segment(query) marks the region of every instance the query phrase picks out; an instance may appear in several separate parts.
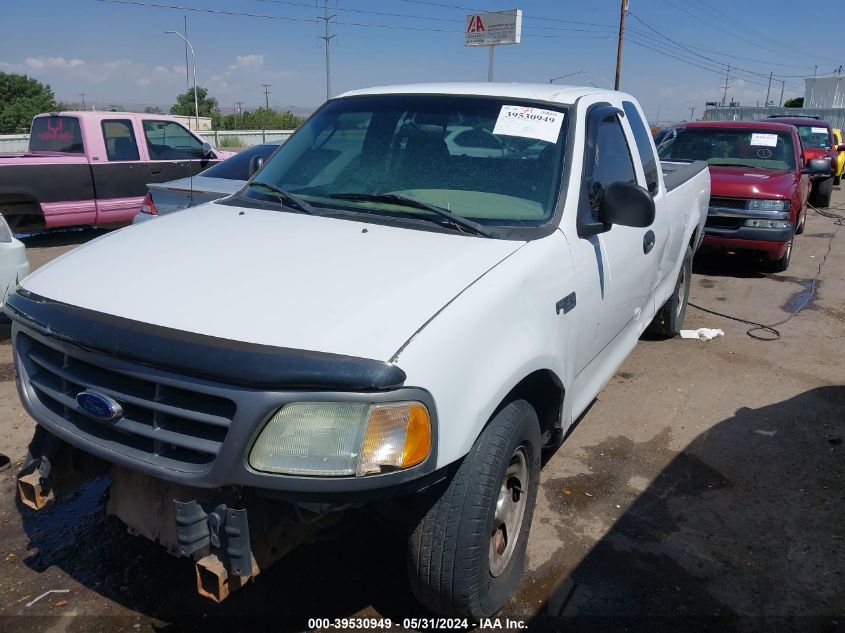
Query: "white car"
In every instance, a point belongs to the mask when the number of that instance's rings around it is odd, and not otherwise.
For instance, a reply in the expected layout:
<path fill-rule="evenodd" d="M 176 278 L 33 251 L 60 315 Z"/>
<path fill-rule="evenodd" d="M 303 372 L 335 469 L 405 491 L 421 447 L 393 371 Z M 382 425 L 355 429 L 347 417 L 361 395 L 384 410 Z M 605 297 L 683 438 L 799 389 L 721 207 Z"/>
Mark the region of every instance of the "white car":
<path fill-rule="evenodd" d="M 0 310 L 2 308 L 8 293 L 16 287 L 20 280 L 29 274 L 30 269 L 24 244 L 15 238 L 4 218 L 0 215 Z"/>
<path fill-rule="evenodd" d="M 700 244 L 711 187 L 706 163 L 660 165 L 641 108 L 629 94 L 585 87 L 483 83 L 393 86 L 356 91 L 330 100 L 297 130 L 238 194 L 100 238 L 28 277 L 8 302 L 23 403 L 38 424 L 31 457 L 18 477 L 22 501 L 37 509 L 57 495 L 52 483 L 61 473 L 43 473 L 61 450 L 93 456 L 112 473 L 109 510 L 138 532 L 197 562 L 198 591 L 218 601 L 286 552 L 336 521 L 342 509 L 369 504 L 408 526 L 410 584 L 419 601 L 437 613 L 476 619 L 498 610 L 519 583 L 538 486 L 541 450 L 558 444 L 649 328 L 670 338 L 685 319 L 693 253 Z M 462 153 L 452 154 L 446 140 L 457 126 L 489 131 L 461 138 Z M 509 149 L 498 155 L 466 148 L 476 137 L 487 150 L 492 136 Z M 150 248 L 163 275 L 138 275 L 150 267 Z"/>

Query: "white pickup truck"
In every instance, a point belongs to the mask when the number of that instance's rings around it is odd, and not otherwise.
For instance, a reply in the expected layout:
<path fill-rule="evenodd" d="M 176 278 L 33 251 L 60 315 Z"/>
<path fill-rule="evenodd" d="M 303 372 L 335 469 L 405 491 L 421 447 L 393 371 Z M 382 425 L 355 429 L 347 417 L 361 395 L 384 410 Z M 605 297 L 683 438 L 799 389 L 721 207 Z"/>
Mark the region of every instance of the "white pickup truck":
<path fill-rule="evenodd" d="M 291 548 L 337 520 L 343 509 L 363 504 L 407 523 L 411 586 L 422 605 L 437 613 L 475 619 L 498 610 L 521 579 L 544 447 L 555 447 L 616 371 L 647 328 L 670 338 L 684 319 L 694 253 L 701 240 L 711 186 L 704 163 L 660 166 L 641 108 L 631 95 L 593 88 L 487 83 L 394 86 L 355 91 L 331 100 L 316 112 L 236 195 L 98 238 L 31 274 L 8 299 L 20 395 L 38 428 L 18 482 L 22 501 L 36 510 L 57 497 L 70 471 L 95 466 L 112 477 L 108 510 L 142 534 L 195 561 L 199 592 L 219 601 Z"/>

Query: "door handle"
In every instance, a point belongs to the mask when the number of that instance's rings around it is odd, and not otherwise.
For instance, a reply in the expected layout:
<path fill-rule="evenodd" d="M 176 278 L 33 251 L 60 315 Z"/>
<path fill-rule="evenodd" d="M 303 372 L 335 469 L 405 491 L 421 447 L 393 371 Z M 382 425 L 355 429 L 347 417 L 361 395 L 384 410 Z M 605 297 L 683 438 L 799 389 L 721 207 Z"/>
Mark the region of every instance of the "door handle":
<path fill-rule="evenodd" d="M 652 230 L 648 230 L 644 236 L 643 241 L 643 251 L 646 255 L 652 250 L 655 244 L 656 240 L 655 234 Z"/>
<path fill-rule="evenodd" d="M 162 169 L 153 167 L 152 169 L 151 167 L 151 173 L 154 174 L 160 174 L 162 171 Z"/>

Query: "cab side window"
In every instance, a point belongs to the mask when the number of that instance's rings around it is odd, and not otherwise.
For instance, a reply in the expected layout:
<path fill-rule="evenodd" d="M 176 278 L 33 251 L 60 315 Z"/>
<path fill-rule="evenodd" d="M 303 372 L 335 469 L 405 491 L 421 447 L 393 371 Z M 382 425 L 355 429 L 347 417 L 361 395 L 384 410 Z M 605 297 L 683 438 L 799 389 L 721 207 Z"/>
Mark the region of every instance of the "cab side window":
<path fill-rule="evenodd" d="M 657 161 L 651 136 L 637 109 L 633 103 L 628 101 L 623 101 L 623 108 L 633 132 L 635 142 L 643 165 L 648 190 L 653 196 L 658 190 L 659 186 Z"/>
<path fill-rule="evenodd" d="M 140 159 L 138 147 L 131 120 L 104 120 L 101 125 L 105 142 L 107 157 L 109 161 L 136 161 Z"/>
<path fill-rule="evenodd" d="M 618 116 L 614 114 L 603 119 L 598 126 L 594 153 L 589 170 L 589 188 L 590 205 L 594 211 L 597 211 L 605 188 L 613 182 L 627 182 L 636 184 L 636 175 L 629 147 Z"/>
<path fill-rule="evenodd" d="M 181 125 L 171 121 L 146 120 L 142 123 L 151 160 L 180 160 L 203 157 L 202 142 Z"/>

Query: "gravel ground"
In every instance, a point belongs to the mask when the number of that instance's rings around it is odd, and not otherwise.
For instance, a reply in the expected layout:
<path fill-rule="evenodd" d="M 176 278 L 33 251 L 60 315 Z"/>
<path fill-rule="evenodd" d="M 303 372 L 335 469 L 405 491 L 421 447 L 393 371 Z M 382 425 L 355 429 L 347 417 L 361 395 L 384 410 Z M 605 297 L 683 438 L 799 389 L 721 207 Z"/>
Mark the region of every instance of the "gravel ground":
<path fill-rule="evenodd" d="M 832 631 L 845 629 L 845 464 L 842 441 L 845 436 L 845 232 L 832 220 L 810 213 L 805 234 L 797 238 L 791 269 L 781 275 L 763 275 L 744 257 L 705 254 L 696 260 L 691 303 L 763 323 L 777 323 L 806 302 L 806 307 L 780 329 L 781 341 L 761 342 L 745 335 L 748 326 L 689 307 L 686 326 L 723 328 L 726 336 L 709 342 L 643 340 L 544 469 L 529 547 L 528 569 L 521 587 L 500 615 L 548 630 L 761 630 Z M 218 606 L 195 595 L 192 565 L 133 535 L 104 513 L 105 481 L 94 481 L 77 494 L 36 515 L 14 502 L 14 475 L 34 426 L 16 398 L 9 343 L 0 343 L 0 451 L 12 459 L 12 467 L 0 473 L 0 630 L 102 630 L 153 631 L 222 624 L 228 630 L 256 630 L 256 615 L 277 631 L 306 629 L 312 617 L 388 616 L 395 622 L 422 614 L 410 597 L 404 575 L 404 539 L 366 515 L 350 517 L 345 537 L 304 546 L 259 576 L 254 583 Z M 37 267 L 102 232 L 84 231 L 28 239 L 32 267 Z M 69 590 L 49 595 L 28 608 L 27 603 L 49 589 Z M 845 192 L 835 191 L 834 204 L 845 206 Z"/>

